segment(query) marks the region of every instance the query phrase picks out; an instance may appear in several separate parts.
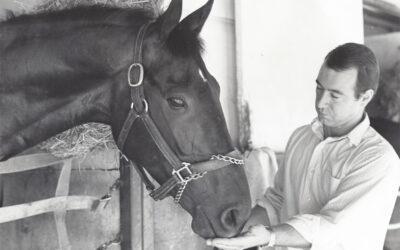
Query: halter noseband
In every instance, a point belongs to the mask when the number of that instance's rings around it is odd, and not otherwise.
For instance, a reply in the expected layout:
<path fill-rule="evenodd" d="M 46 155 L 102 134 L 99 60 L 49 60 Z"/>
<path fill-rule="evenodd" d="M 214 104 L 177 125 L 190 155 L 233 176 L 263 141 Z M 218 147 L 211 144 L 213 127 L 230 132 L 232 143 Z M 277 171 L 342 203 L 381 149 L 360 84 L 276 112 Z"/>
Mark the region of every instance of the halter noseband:
<path fill-rule="evenodd" d="M 166 197 L 172 189 L 178 185 L 180 186 L 174 200 L 178 204 L 188 182 L 203 177 L 207 172 L 214 171 L 232 164 L 243 165 L 243 160 L 236 159 L 241 156 L 237 151 L 233 151 L 225 155 L 213 155 L 210 160 L 196 163 L 193 164 L 181 161 L 168 145 L 148 113 L 148 104 L 145 98 L 143 85 L 144 71 L 142 63 L 142 47 L 145 33 L 150 23 L 145 23 L 139 28 L 134 47 L 133 64 L 131 64 L 128 70 L 128 84 L 130 88 L 131 99 L 132 103 L 129 112 L 118 137 L 117 146 L 122 151 L 129 133 L 133 124 L 137 119 L 141 119 L 151 137 L 158 148 L 165 158 L 173 168 L 170 178 L 157 189 L 149 179 L 144 169 L 136 164 L 132 164 L 139 174 L 146 187 L 150 191 L 150 196 L 155 200 L 160 200 Z M 132 83 L 131 73 L 133 77 L 136 82 Z M 129 160 L 125 157 L 128 162 Z"/>

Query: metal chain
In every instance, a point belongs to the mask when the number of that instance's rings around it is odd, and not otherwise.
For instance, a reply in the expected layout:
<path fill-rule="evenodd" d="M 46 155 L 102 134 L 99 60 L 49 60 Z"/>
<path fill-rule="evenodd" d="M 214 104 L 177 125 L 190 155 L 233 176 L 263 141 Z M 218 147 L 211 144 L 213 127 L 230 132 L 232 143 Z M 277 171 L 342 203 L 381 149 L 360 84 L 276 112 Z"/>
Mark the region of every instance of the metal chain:
<path fill-rule="evenodd" d="M 219 154 L 217 155 L 212 155 L 211 160 L 218 160 L 232 163 L 233 164 L 240 165 L 244 165 L 244 161 L 243 160 L 234 158 L 229 156 Z"/>
<path fill-rule="evenodd" d="M 105 209 L 110 201 L 112 197 L 113 192 L 119 189 L 121 185 L 121 181 L 120 178 L 117 178 L 114 183 L 110 186 L 108 192 L 95 202 L 94 202 L 92 206 L 92 210 L 96 210 L 98 206 L 99 206 L 101 202 L 105 202 L 104 203 L 103 209 Z"/>
<path fill-rule="evenodd" d="M 180 203 L 179 202 L 188 182 L 192 181 L 190 180 L 195 180 L 203 177 L 207 172 L 207 171 L 200 173 L 196 173 L 184 178 L 184 180 L 180 183 L 178 184 L 180 185 L 177 193 L 174 199 L 175 204 L 176 203 Z"/>
<path fill-rule="evenodd" d="M 174 199 L 175 204 L 176 203 L 180 203 L 179 202 L 188 182 L 192 180 L 198 179 L 204 176 L 207 172 L 204 172 L 200 173 L 196 173 L 184 178 L 184 180 L 180 183 L 178 184 L 180 185 L 177 193 Z M 240 159 L 236 159 L 236 158 L 224 155 L 219 154 L 217 155 L 212 155 L 211 160 L 218 160 L 227 162 L 238 165 L 244 165 L 244 161 Z"/>
<path fill-rule="evenodd" d="M 95 250 L 105 250 L 109 248 L 110 246 L 115 245 L 120 245 L 121 243 L 121 236 L 118 232 L 118 234 L 115 239 L 109 241 L 104 243 Z"/>

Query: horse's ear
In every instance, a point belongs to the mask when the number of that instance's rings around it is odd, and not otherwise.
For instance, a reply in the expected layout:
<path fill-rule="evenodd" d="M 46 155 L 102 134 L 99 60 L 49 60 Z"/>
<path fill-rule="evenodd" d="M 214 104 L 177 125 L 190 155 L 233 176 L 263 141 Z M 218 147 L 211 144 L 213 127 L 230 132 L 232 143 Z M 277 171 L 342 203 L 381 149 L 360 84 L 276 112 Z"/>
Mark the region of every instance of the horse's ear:
<path fill-rule="evenodd" d="M 166 39 L 170 33 L 179 23 L 180 17 L 181 19 L 182 9 L 182 0 L 172 0 L 169 6 L 165 12 L 157 19 L 156 23 L 157 27 L 159 27 L 160 36 L 162 40 Z"/>
<path fill-rule="evenodd" d="M 201 30 L 211 11 L 214 0 L 209 0 L 206 4 L 194 12 L 189 15 L 185 18 L 184 17 L 183 21 L 178 25 L 185 29 L 188 29 L 196 33 L 200 33 Z"/>
<path fill-rule="evenodd" d="M 15 16 L 14 12 L 8 9 L 5 9 L 5 20 L 9 20 L 10 19 L 15 18 Z"/>

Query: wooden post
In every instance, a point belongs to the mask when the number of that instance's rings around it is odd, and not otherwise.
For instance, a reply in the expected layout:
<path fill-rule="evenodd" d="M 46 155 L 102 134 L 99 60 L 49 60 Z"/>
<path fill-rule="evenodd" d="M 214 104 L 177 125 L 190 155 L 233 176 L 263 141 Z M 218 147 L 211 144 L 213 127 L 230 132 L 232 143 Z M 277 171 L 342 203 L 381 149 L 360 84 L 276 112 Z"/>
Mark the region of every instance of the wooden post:
<path fill-rule="evenodd" d="M 139 177 L 131 165 L 122 157 L 120 161 L 120 177 L 121 181 L 120 196 L 120 225 L 122 241 L 121 242 L 121 250 L 144 250 L 143 221 L 143 186 Z"/>
<path fill-rule="evenodd" d="M 121 242 L 121 250 L 154 250 L 154 217 L 153 200 L 149 197 L 142 181 L 132 165 L 123 158 L 120 159 L 120 177 L 121 181 L 120 194 L 120 229 L 122 241 Z"/>

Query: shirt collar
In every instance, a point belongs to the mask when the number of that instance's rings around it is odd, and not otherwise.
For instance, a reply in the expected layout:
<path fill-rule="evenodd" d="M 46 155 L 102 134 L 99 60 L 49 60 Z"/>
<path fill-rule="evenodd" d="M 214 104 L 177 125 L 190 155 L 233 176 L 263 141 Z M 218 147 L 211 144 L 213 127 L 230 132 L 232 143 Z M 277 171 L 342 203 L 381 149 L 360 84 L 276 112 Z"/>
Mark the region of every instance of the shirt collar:
<path fill-rule="evenodd" d="M 348 138 L 350 143 L 355 146 L 356 146 L 360 143 L 365 132 L 366 132 L 370 125 L 370 121 L 367 113 L 364 113 L 364 115 L 362 121 L 346 135 L 339 137 L 334 138 L 337 140 L 339 140 L 344 138 Z M 313 132 L 319 139 L 323 140 L 324 138 L 323 126 L 321 122 L 320 122 L 318 118 L 316 118 L 312 121 L 311 126 L 311 128 Z"/>

